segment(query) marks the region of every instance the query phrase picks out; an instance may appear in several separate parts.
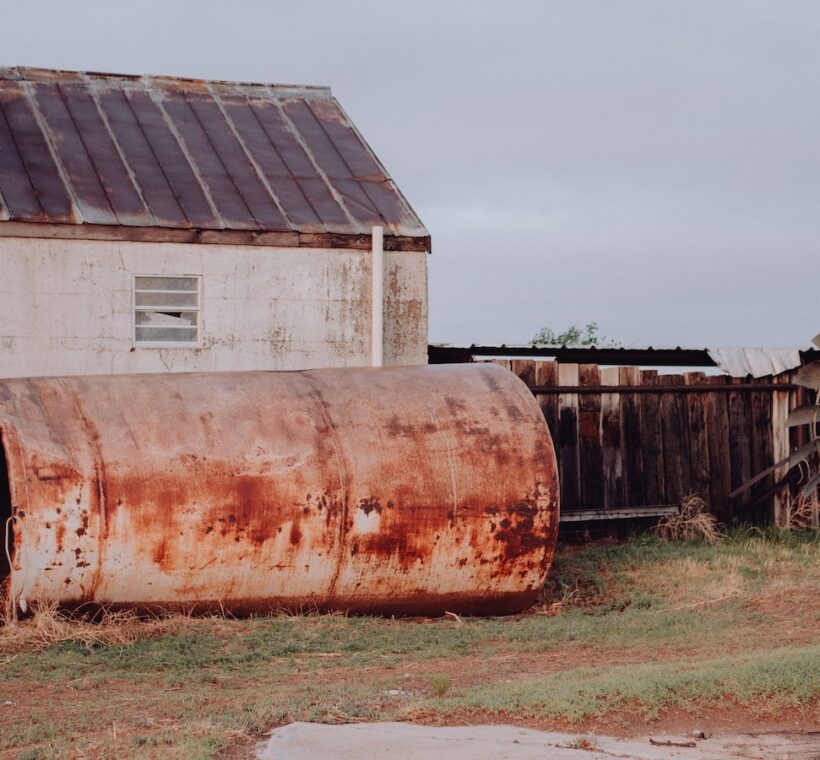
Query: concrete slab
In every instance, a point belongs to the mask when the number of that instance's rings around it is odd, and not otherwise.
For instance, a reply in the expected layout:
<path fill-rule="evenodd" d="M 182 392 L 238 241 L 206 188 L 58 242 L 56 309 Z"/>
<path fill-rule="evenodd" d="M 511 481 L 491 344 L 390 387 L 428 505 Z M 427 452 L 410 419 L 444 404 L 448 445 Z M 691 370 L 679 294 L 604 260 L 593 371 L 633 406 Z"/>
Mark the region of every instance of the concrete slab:
<path fill-rule="evenodd" d="M 812 760 L 820 757 L 820 732 L 796 734 L 719 735 L 699 740 L 689 737 L 654 736 L 635 739 L 621 739 L 604 736 L 548 732 L 503 725 L 448 727 L 421 726 L 407 723 L 370 723 L 335 725 L 295 723 L 274 730 L 269 741 L 261 745 L 257 757 L 261 760 L 314 760 L 328 754 L 335 760 L 376 760 L 380 758 L 400 758 L 404 760 L 597 760 L 616 758 L 623 760 L 724 760 L 729 757 L 744 760 Z M 663 742 L 694 743 L 695 747 L 665 746 Z"/>

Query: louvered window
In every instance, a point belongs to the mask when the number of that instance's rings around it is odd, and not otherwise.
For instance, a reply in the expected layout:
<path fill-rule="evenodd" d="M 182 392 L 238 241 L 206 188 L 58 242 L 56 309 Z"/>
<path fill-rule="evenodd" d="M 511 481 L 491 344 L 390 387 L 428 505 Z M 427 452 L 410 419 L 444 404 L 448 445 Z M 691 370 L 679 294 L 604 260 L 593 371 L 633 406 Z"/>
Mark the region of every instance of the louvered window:
<path fill-rule="evenodd" d="M 135 276 L 134 281 L 134 342 L 142 346 L 185 346 L 194 347 L 198 345 L 201 319 L 201 278 L 197 276 Z"/>

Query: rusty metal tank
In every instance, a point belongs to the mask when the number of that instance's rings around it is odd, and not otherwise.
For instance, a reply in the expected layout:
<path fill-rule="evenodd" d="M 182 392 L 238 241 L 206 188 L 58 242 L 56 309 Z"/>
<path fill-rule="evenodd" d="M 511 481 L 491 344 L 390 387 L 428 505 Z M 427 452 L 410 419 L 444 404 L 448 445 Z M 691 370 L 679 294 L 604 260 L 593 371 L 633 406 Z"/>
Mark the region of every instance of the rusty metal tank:
<path fill-rule="evenodd" d="M 392 614 L 507 613 L 527 608 L 542 586 L 554 552 L 558 523 L 558 485 L 552 442 L 539 406 L 524 384 L 508 370 L 489 364 L 397 368 L 43 378 L 0 380 L 0 505 L 6 524 L 5 590 L 20 610 L 47 599 L 71 607 L 85 604 L 118 607 L 203 609 L 218 607 L 236 612 L 310 609 Z"/>

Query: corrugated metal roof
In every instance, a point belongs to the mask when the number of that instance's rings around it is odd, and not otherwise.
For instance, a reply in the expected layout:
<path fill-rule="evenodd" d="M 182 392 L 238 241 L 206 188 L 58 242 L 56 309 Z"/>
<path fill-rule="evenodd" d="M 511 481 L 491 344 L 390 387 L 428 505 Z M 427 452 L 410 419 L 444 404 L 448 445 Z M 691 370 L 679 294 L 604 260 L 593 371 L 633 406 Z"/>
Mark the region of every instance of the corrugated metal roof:
<path fill-rule="evenodd" d="M 733 377 L 745 377 L 750 375 L 756 378 L 781 374 L 806 362 L 819 360 L 820 352 L 816 349 L 778 348 L 716 348 L 648 347 L 608 347 L 569 345 L 538 346 L 506 344 L 492 346 L 488 345 L 452 346 L 448 344 L 431 344 L 427 347 L 430 363 L 441 363 L 467 361 L 474 356 L 497 357 L 551 357 L 563 362 L 592 363 L 611 365 L 695 367 L 718 367 Z"/>
<path fill-rule="evenodd" d="M 734 377 L 745 377 L 749 375 L 756 378 L 779 374 L 802 365 L 800 349 L 792 348 L 708 348 L 708 353 L 718 367 Z"/>
<path fill-rule="evenodd" d="M 315 235 L 368 236 L 373 225 L 384 225 L 385 236 L 406 237 L 429 242 L 428 232 L 331 93 L 329 88 L 235 83 L 150 76 L 133 76 L 18 68 L 0 69 L 0 220 L 75 225 L 103 225 L 127 227 L 296 233 Z"/>

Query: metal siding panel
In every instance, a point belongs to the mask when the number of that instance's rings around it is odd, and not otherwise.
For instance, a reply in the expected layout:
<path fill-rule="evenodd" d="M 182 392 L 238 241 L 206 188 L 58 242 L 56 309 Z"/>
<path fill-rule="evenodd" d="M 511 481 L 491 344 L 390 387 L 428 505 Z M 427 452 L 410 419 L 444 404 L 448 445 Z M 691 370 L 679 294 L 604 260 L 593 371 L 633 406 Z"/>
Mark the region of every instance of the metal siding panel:
<path fill-rule="evenodd" d="M 308 106 L 304 100 L 282 100 L 281 104 L 284 111 L 295 127 L 320 169 L 331 179 L 339 178 L 348 179 L 354 176 L 349 168 L 323 129 L 321 124 Z"/>
<path fill-rule="evenodd" d="M 243 96 L 229 96 L 221 96 L 222 104 L 249 152 L 264 170 L 267 177 L 290 177 L 292 173 L 279 153 L 261 123 L 251 103 Z M 264 102 L 258 105 L 264 108 Z"/>
<path fill-rule="evenodd" d="M 146 207 L 119 152 L 92 96 L 85 85 L 61 84 L 60 88 L 64 101 L 83 140 L 84 145 L 115 214 L 122 224 L 139 226 L 152 226 L 157 223 Z"/>
<path fill-rule="evenodd" d="M 32 186 L 39 200 L 44 216 L 40 221 L 63 223 L 70 223 L 78 221 L 69 195 L 51 155 L 49 147 L 30 104 L 20 84 L 7 82 L 2 95 L 2 109 L 6 118 Z"/>
<path fill-rule="evenodd" d="M 253 217 L 247 205 L 239 193 L 230 175 L 216 154 L 194 111 L 183 92 L 165 91 L 162 97 L 163 108 L 173 122 L 177 131 L 184 143 L 190 160 L 198 175 L 207 187 L 210 195 L 226 227 L 232 229 L 246 229 L 257 230 L 261 227 Z"/>
<path fill-rule="evenodd" d="M 276 107 L 273 103 L 253 100 L 250 105 L 253 112 L 283 162 L 316 213 L 329 232 L 344 234 L 357 234 L 361 231 L 352 228 L 348 216 L 333 195 L 330 189 Z"/>
<path fill-rule="evenodd" d="M 245 146 L 262 172 L 290 221 L 300 229 L 306 231 L 323 231 L 327 229 L 311 205 L 308 199 L 293 177 L 265 131 L 247 100 L 240 96 L 222 96 L 223 106 Z"/>
<path fill-rule="evenodd" d="M 31 87 L 31 91 L 50 133 L 50 138 L 55 151 L 61 163 L 65 177 L 69 183 L 81 215 L 84 221 L 90 223 L 111 225 L 119 222 L 114 212 L 80 135 L 57 85 L 52 83 L 33 83 Z"/>
<path fill-rule="evenodd" d="M 392 185 L 387 182 L 372 182 L 359 180 L 359 184 L 388 226 L 396 234 L 403 235 L 426 234 L 426 230 L 421 226 L 414 214 L 408 212 L 407 207 Z"/>
<path fill-rule="evenodd" d="M 10 218 L 37 221 L 44 221 L 44 214 L 18 151 L 4 114 L 3 105 L 7 96 L 3 89 L 0 89 L 0 192 L 4 197 Z"/>
<path fill-rule="evenodd" d="M 351 225 L 347 215 L 331 192 L 325 180 L 317 176 L 301 178 L 295 180 L 329 231 L 342 234 L 360 234 L 362 230 L 354 229 Z"/>
<path fill-rule="evenodd" d="M 367 227 L 375 225 L 386 225 L 386 221 L 362 187 L 355 179 L 348 179 L 334 178 L 329 180 L 337 191 L 342 197 L 348 210 L 355 219 Z"/>
<path fill-rule="evenodd" d="M 352 199 L 382 218 L 388 231 L 397 234 L 426 233 L 378 164 L 370 149 L 351 125 L 334 100 L 310 100 L 305 102 L 330 142 L 358 182 L 361 192 L 352 191 Z M 347 197 L 351 197 L 350 185 L 340 185 L 338 181 L 332 179 L 333 184 Z"/>
<path fill-rule="evenodd" d="M 314 178 L 320 176 L 310 158 L 291 131 L 274 103 L 252 100 L 250 106 L 287 168 L 291 176 L 298 178 Z"/>
<path fill-rule="evenodd" d="M 386 177 L 374 159 L 367 145 L 363 143 L 359 136 L 347 122 L 346 117 L 337 106 L 333 100 L 310 100 L 305 103 L 321 126 L 325 134 L 354 177 L 361 179 L 367 179 L 378 182 L 384 181 Z"/>
<path fill-rule="evenodd" d="M 283 216 L 267 189 L 262 182 L 232 128 L 212 96 L 208 95 L 189 93 L 187 99 L 206 135 L 211 146 L 244 202 L 262 229 L 277 231 L 290 231 L 291 227 Z"/>
<path fill-rule="evenodd" d="M 225 227 L 224 221 L 215 209 L 193 166 L 173 131 L 161 107 L 154 100 L 149 92 L 141 90 L 130 90 L 127 94 L 127 99 L 139 122 L 162 170 L 175 195 L 177 201 L 192 226 L 207 229 L 221 229 Z"/>
<path fill-rule="evenodd" d="M 160 226 L 185 228 L 191 226 L 176 198 L 154 151 L 145 134 L 151 131 L 151 127 L 141 127 L 124 93 L 119 90 L 112 89 L 101 92 L 98 98 L 116 140 L 134 174 L 136 180 L 152 214 Z"/>
<path fill-rule="evenodd" d="M 334 189 L 341 197 L 350 215 L 366 228 L 376 225 L 384 225 L 386 221 L 358 182 L 344 158 L 326 132 L 323 124 L 312 109 L 315 104 L 310 105 L 304 100 L 282 101 L 282 107 L 310 151 L 312 156 Z M 367 168 L 381 174 L 375 164 L 371 160 Z M 361 166 L 362 158 L 360 154 L 356 156 L 357 163 Z"/>

